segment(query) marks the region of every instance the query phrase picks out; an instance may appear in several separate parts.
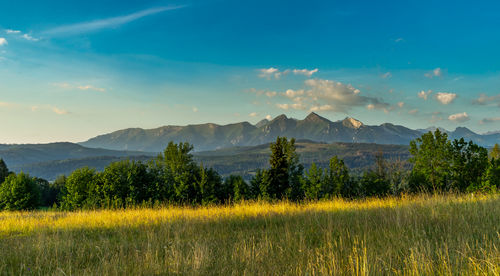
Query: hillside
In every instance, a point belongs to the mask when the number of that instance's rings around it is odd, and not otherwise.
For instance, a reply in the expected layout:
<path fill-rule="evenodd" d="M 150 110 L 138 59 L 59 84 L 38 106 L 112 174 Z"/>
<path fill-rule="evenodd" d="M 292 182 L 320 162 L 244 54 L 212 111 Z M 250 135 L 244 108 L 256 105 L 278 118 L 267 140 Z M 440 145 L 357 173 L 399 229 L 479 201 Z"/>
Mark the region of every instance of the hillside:
<path fill-rule="evenodd" d="M 63 174 L 67 175 L 76 169 L 87 166 L 101 171 L 110 163 L 128 159 L 146 162 L 156 155 L 151 153 L 114 151 L 86 148 L 78 145 L 65 144 L 33 145 L 12 148 L 7 152 L 12 155 L 5 155 L 5 159 L 8 166 L 12 171 L 17 172 L 23 171 L 35 176 L 50 180 L 54 180 L 59 175 Z M 313 161 L 325 168 L 330 158 L 335 155 L 343 158 L 348 166 L 355 172 L 369 168 L 374 162 L 375 152 L 382 151 L 387 159 L 407 160 L 409 156 L 407 145 L 387 145 L 356 143 L 323 143 L 304 140 L 299 140 L 296 145 L 297 151 L 300 155 L 300 161 L 308 168 Z M 257 169 L 268 167 L 268 161 L 270 152 L 268 143 L 256 146 L 234 147 L 212 151 L 194 152 L 195 161 L 207 167 L 212 167 L 224 176 L 231 174 L 238 174 L 243 176 L 248 180 Z M 0 150 L 0 158 L 4 158 L 3 152 Z M 53 159 L 57 157 L 61 159 Z"/>
<path fill-rule="evenodd" d="M 120 130 L 115 132 L 95 137 L 79 144 L 87 147 L 117 150 L 125 150 L 158 152 L 165 148 L 169 141 L 180 142 L 186 141 L 194 145 L 196 151 L 203 151 L 240 146 L 254 146 L 271 142 L 275 140 L 277 136 L 293 137 L 297 139 L 305 139 L 313 141 L 330 143 L 335 142 L 367 143 L 408 145 L 410 141 L 418 137 L 427 130 L 413 130 L 403 126 L 386 123 L 376 126 L 366 125 L 353 118 L 346 118 L 340 121 L 333 122 L 315 113 L 310 113 L 306 118 L 300 120 L 281 115 L 270 121 L 265 119 L 254 125 L 246 122 L 224 125 L 209 123 L 205 124 L 182 126 L 168 126 L 152 129 L 143 129 L 137 128 Z M 464 137 L 470 139 L 483 146 L 491 146 L 500 142 L 500 133 L 495 133 L 483 135 L 477 134 L 464 127 L 459 127 L 454 131 L 447 131 L 452 139 Z"/>

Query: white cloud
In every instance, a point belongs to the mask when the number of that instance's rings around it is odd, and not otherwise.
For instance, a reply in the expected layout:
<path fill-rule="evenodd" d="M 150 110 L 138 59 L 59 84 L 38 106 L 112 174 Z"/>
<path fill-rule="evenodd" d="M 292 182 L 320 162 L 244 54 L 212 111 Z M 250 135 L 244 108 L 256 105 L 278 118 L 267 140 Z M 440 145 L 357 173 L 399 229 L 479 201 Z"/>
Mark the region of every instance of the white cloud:
<path fill-rule="evenodd" d="M 268 79 L 269 80 L 274 77 L 275 79 L 279 79 L 280 78 L 282 74 L 279 70 L 279 69 L 272 67 L 265 69 L 259 69 L 259 77 Z"/>
<path fill-rule="evenodd" d="M 318 72 L 318 70 L 317 68 L 312 70 L 302 69 L 293 69 L 292 72 L 296 75 L 303 75 L 309 77 L 311 77 L 314 73 Z"/>
<path fill-rule="evenodd" d="M 3 46 L 8 44 L 8 42 L 5 38 L 1 37 L 0 38 L 0 46 Z"/>
<path fill-rule="evenodd" d="M 418 109 L 414 109 L 409 111 L 408 110 L 408 114 L 414 115 L 418 113 L 420 111 Z"/>
<path fill-rule="evenodd" d="M 470 120 L 470 119 L 467 113 L 465 112 L 461 113 L 459 113 L 450 115 L 448 118 L 451 121 L 455 122 L 460 123 Z"/>
<path fill-rule="evenodd" d="M 196 113 L 197 111 L 198 113 L 198 108 L 197 107 L 193 107 L 192 110 L 192 111 Z"/>
<path fill-rule="evenodd" d="M 39 39 L 37 38 L 35 38 L 28 34 L 23 34 L 22 37 L 27 40 L 32 41 L 39 41 Z"/>
<path fill-rule="evenodd" d="M 292 101 L 292 103 L 280 103 L 275 106 L 285 110 L 289 109 L 319 111 L 328 111 L 341 112 L 345 113 L 352 108 L 369 105 L 371 109 L 388 110 L 392 110 L 391 106 L 377 98 L 365 96 L 361 95 L 361 91 L 349 84 L 345 84 L 335 81 L 320 79 L 307 79 L 304 83 L 307 88 L 298 90 L 289 89 L 279 95 Z"/>
<path fill-rule="evenodd" d="M 427 100 L 428 96 L 432 93 L 432 90 L 428 90 L 427 92 L 423 90 L 419 92 L 418 95 L 419 98 L 424 98 L 422 99 Z"/>
<path fill-rule="evenodd" d="M 0 102 L 0 107 L 9 107 L 14 106 L 14 104 L 7 102 Z"/>
<path fill-rule="evenodd" d="M 304 95 L 305 91 L 303 90 L 295 90 L 290 89 L 286 90 L 283 94 L 285 96 L 292 99 L 298 96 L 300 96 Z"/>
<path fill-rule="evenodd" d="M 425 77 L 429 78 L 438 77 L 442 77 L 443 73 L 442 69 L 440 68 L 435 68 L 435 69 L 429 72 L 424 74 Z"/>
<path fill-rule="evenodd" d="M 289 104 L 278 104 L 280 103 L 276 104 L 276 106 L 280 109 L 287 110 L 291 107 L 290 106 Z"/>
<path fill-rule="evenodd" d="M 18 34 L 22 32 L 18 30 L 17 30 L 7 29 L 6 32 L 8 34 Z"/>
<path fill-rule="evenodd" d="M 57 114 L 60 115 L 65 115 L 69 114 L 69 112 L 65 110 L 57 108 L 58 107 L 52 107 L 52 111 Z"/>
<path fill-rule="evenodd" d="M 315 73 L 318 72 L 318 69 L 309 70 L 307 69 L 287 69 L 283 71 L 281 71 L 277 68 L 272 67 L 268 68 L 265 68 L 256 70 L 259 72 L 258 77 L 267 79 L 268 80 L 275 79 L 279 79 L 283 76 L 293 73 L 295 75 L 301 75 L 305 76 L 310 77 Z"/>
<path fill-rule="evenodd" d="M 403 106 L 406 104 L 403 102 L 399 102 L 397 103 L 398 107 L 403 108 Z"/>
<path fill-rule="evenodd" d="M 264 94 L 268 97 L 271 98 L 277 95 L 277 92 L 273 91 L 268 91 Z"/>
<path fill-rule="evenodd" d="M 404 40 L 404 39 L 400 37 L 401 38 L 398 38 L 394 40 L 396 43 L 403 42 Z"/>
<path fill-rule="evenodd" d="M 375 105 L 373 104 L 369 104 L 365 107 L 369 110 L 374 110 L 375 109 Z"/>
<path fill-rule="evenodd" d="M 310 109 L 310 111 L 330 111 L 334 110 L 334 107 L 330 105 L 326 104 L 327 105 L 316 106 L 312 106 Z"/>
<path fill-rule="evenodd" d="M 497 122 L 500 122 L 500 117 L 492 117 L 488 118 L 485 118 L 480 121 L 480 124 L 485 124 Z"/>
<path fill-rule="evenodd" d="M 255 113 L 257 112 L 253 112 L 248 115 L 251 117 L 255 117 L 259 114 Z"/>
<path fill-rule="evenodd" d="M 76 88 L 80 90 L 91 90 L 99 92 L 106 92 L 106 89 L 97 87 L 90 85 L 86 85 L 82 86 L 77 86 Z"/>
<path fill-rule="evenodd" d="M 51 83 L 51 85 L 62 89 L 76 89 L 86 91 L 90 90 L 104 93 L 107 90 L 104 88 L 96 87 L 92 85 L 74 85 L 67 83 Z"/>
<path fill-rule="evenodd" d="M 452 93 L 443 92 L 439 92 L 436 94 L 436 98 L 441 104 L 446 105 L 452 102 L 456 99 L 457 95 L 458 94 Z"/>
<path fill-rule="evenodd" d="M 127 23 L 134 21 L 147 16 L 152 15 L 170 10 L 180 9 L 186 6 L 170 6 L 168 7 L 160 7 L 143 10 L 127 15 L 96 20 L 92 21 L 73 24 L 61 26 L 45 31 L 44 34 L 54 36 L 73 35 L 97 31 L 104 29 L 116 28 Z"/>
<path fill-rule="evenodd" d="M 392 74 L 389 72 L 387 72 L 383 74 L 382 73 L 381 78 L 386 79 L 388 79 L 392 77 Z"/>
<path fill-rule="evenodd" d="M 266 115 L 265 119 L 270 120 L 272 119 L 272 116 L 270 115 Z"/>

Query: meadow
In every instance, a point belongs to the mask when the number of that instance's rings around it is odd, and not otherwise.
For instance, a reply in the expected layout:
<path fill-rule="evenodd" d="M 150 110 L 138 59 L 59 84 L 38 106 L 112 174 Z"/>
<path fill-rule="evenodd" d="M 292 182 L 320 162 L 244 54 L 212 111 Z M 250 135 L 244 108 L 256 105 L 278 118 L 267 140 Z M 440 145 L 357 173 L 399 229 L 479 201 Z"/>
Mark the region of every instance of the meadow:
<path fill-rule="evenodd" d="M 376 275 L 384 274 L 405 275 L 500 275 L 500 195 L 470 195 L 426 195 L 350 200 L 336 199 L 297 204 L 285 201 L 273 203 L 259 202 L 243 202 L 232 205 L 201 207 L 176 207 L 172 206 L 118 210 L 96 210 L 67 212 L 57 211 L 32 211 L 0 212 L 0 274 L 5 275 L 172 275 L 182 274 L 207 275 L 213 274 L 234 275 Z"/>

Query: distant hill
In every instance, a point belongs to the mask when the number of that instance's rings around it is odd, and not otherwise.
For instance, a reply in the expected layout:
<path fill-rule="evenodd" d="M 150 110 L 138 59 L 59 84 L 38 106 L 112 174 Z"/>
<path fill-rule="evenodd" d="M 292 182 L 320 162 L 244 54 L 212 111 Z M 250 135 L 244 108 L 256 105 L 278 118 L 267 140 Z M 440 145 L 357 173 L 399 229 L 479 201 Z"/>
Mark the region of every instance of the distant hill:
<path fill-rule="evenodd" d="M 194 145 L 196 151 L 203 151 L 240 146 L 254 146 L 271 142 L 275 140 L 277 136 L 283 136 L 328 143 L 337 142 L 366 143 L 387 144 L 408 145 L 410 141 L 430 130 L 414 130 L 401 126 L 387 123 L 377 126 L 369 126 L 353 118 L 346 118 L 340 121 L 333 122 L 315 113 L 310 113 L 305 119 L 299 120 L 281 115 L 270 121 L 265 119 L 254 125 L 246 122 L 224 125 L 219 125 L 211 123 L 185 126 L 168 126 L 152 129 L 142 129 L 138 128 L 126 129 L 98 136 L 80 144 L 87 147 L 117 150 L 124 150 L 158 152 L 164 149 L 169 141 L 180 142 L 186 141 Z M 458 127 L 455 131 L 449 132 L 450 138 L 462 138 L 470 139 L 483 146 L 491 146 L 500 142 L 500 133 L 495 133 L 484 135 L 477 134 L 464 127 Z"/>
<path fill-rule="evenodd" d="M 18 158 L 14 159 L 10 158 L 5 159 L 10 170 L 17 172 L 24 171 L 33 176 L 41 177 L 52 181 L 59 175 L 69 175 L 72 171 L 85 166 L 101 171 L 110 163 L 128 159 L 147 162 L 155 155 L 133 152 L 126 152 L 89 149 L 78 145 L 59 144 L 46 145 L 31 145 L 22 147 L 23 151 L 18 151 Z M 373 165 L 375 152 L 382 151 L 387 159 L 398 160 L 407 160 L 409 155 L 407 146 L 399 145 L 383 145 L 359 143 L 336 143 L 330 144 L 303 140 L 299 140 L 296 145 L 297 151 L 300 155 L 300 161 L 308 168 L 313 161 L 325 168 L 330 158 L 336 155 L 344 159 L 346 163 L 354 172 L 364 170 Z M 217 170 L 221 175 L 238 174 L 248 179 L 260 168 L 267 168 L 270 151 L 269 144 L 262 144 L 257 146 L 235 147 L 211 151 L 195 152 L 194 157 L 195 161 L 202 164 L 206 167 L 211 167 Z M 64 150 L 57 149 L 57 145 L 59 145 L 65 149 L 79 149 L 80 155 L 70 150 L 67 155 L 63 154 Z M 54 156 L 59 156 L 62 160 L 51 160 Z M 45 158 L 40 157 L 42 152 L 46 153 Z M 37 158 L 41 158 L 37 162 L 30 162 Z M 26 159 L 29 163 L 21 163 Z M 4 157 L 0 151 L 0 158 Z M 90 152 L 96 154 L 94 157 Z M 15 152 L 11 149 L 10 153 Z"/>
<path fill-rule="evenodd" d="M 14 166 L 22 164 L 35 163 L 50 161 L 70 159 L 78 159 L 91 157 L 108 156 L 120 157 L 146 155 L 154 155 L 153 153 L 128 151 L 121 151 L 98 148 L 89 148 L 77 144 L 64 142 L 65 143 L 33 144 L 5 145 L 6 144 L 0 145 L 0 158 L 4 159 L 8 166 Z"/>

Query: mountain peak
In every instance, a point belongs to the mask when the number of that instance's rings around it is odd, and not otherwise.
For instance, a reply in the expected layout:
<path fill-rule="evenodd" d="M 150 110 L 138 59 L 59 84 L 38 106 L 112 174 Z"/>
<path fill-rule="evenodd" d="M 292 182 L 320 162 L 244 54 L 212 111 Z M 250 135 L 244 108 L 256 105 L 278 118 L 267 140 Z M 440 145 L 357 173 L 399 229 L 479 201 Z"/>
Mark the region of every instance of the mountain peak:
<path fill-rule="evenodd" d="M 329 121 L 326 118 L 322 117 L 314 112 L 312 112 L 303 120 L 306 121 L 310 122 L 314 122 Z"/>
<path fill-rule="evenodd" d="M 469 129 L 465 127 L 457 127 L 454 132 L 456 133 L 459 132 L 457 133 L 470 134 L 477 134 L 475 133 Z"/>
<path fill-rule="evenodd" d="M 264 119 L 260 121 L 256 124 L 254 125 L 259 128 L 268 124 L 269 122 L 269 120 L 268 119 Z"/>
<path fill-rule="evenodd" d="M 346 117 L 342 122 L 342 123 L 345 127 L 357 129 L 363 126 L 363 123 L 358 120 L 355 119 L 350 117 Z"/>
<path fill-rule="evenodd" d="M 285 120 L 289 118 L 284 114 L 282 114 L 278 116 L 273 119 L 272 121 L 276 121 Z"/>

